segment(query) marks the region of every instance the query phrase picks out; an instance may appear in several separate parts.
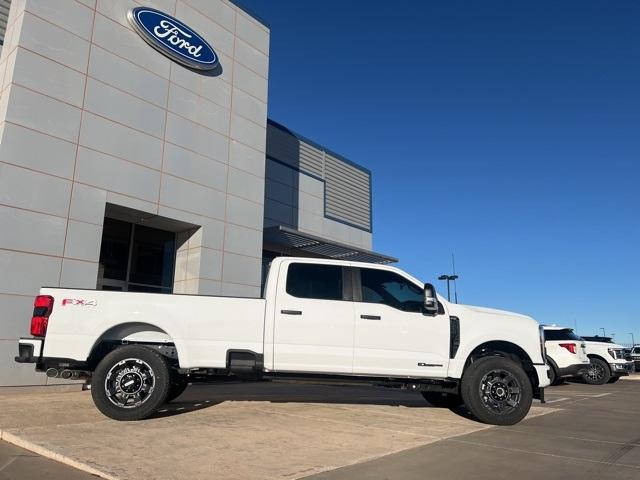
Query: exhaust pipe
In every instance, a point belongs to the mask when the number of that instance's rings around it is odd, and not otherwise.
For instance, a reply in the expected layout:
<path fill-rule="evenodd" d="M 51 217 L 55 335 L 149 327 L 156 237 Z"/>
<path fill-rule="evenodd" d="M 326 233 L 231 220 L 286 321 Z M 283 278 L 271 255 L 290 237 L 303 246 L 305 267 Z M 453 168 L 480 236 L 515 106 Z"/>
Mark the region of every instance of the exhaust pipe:
<path fill-rule="evenodd" d="M 74 371 L 73 373 L 71 370 L 63 370 L 60 374 L 60 378 L 65 379 L 70 379 L 73 375 Z"/>
<path fill-rule="evenodd" d="M 46 376 L 50 378 L 56 378 L 58 377 L 60 373 L 59 372 L 56 368 L 50 368 L 46 370 Z"/>

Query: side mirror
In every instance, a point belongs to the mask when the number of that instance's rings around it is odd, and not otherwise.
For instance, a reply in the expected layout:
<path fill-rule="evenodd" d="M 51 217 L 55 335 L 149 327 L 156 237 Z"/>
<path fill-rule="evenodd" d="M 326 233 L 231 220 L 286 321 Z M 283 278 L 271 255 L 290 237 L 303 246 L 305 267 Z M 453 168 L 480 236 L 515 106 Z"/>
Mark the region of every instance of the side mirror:
<path fill-rule="evenodd" d="M 438 312 L 438 302 L 435 289 L 433 285 L 429 283 L 425 283 L 424 288 L 424 310 L 427 315 L 436 315 Z"/>

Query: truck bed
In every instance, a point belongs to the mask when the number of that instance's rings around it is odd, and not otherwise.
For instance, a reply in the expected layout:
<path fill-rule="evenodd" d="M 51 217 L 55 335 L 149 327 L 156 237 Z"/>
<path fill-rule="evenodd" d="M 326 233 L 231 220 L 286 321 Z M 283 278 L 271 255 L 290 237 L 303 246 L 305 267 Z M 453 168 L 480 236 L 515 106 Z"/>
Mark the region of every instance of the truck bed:
<path fill-rule="evenodd" d="M 50 317 L 42 354 L 44 357 L 72 359 L 85 362 L 97 342 L 114 338 L 122 339 L 124 330 L 126 340 L 166 343 L 174 343 L 178 354 L 181 368 L 225 368 L 227 350 L 248 350 L 262 354 L 266 300 L 262 299 L 235 297 L 125 292 L 55 288 L 43 288 L 40 295 L 49 295 L 55 298 L 55 306 Z"/>

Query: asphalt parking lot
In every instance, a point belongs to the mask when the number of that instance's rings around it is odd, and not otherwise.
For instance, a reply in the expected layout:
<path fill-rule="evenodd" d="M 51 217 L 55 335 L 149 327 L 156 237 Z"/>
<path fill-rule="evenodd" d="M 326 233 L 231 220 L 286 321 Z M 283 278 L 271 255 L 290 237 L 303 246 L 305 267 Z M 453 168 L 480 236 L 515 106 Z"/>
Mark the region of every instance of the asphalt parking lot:
<path fill-rule="evenodd" d="M 0 425 L 12 440 L 25 439 L 67 461 L 82 460 L 84 466 L 94 467 L 106 478 L 139 478 L 143 469 L 124 470 L 119 463 L 105 473 L 105 462 L 113 458 L 108 449 L 115 448 L 119 456 L 144 465 L 148 439 L 135 431 L 148 428 L 155 444 L 164 445 L 167 464 L 175 465 L 172 471 L 147 469 L 145 478 L 187 478 L 221 478 L 398 479 L 450 478 L 505 479 L 640 479 L 640 381 L 624 380 L 600 387 L 571 383 L 548 389 L 546 406 L 537 405 L 532 416 L 514 427 L 486 427 L 466 418 L 464 411 L 456 413 L 426 406 L 419 395 L 407 391 L 277 384 L 235 384 L 191 387 L 158 418 L 140 423 L 122 424 L 102 418 L 92 409 L 86 392 L 54 394 L 47 403 L 55 411 L 33 416 L 22 427 L 7 423 L 24 398 L 0 397 Z M 0 479 L 87 479 L 96 477 L 4 442 L 0 443 Z M 93 462 L 87 444 L 91 435 L 108 436 L 122 427 L 121 444 L 100 444 L 107 456 L 102 458 L 97 451 Z M 192 458 L 181 453 L 183 464 L 198 465 L 197 469 L 182 468 L 171 455 L 171 450 L 193 444 Z M 55 416 L 73 415 L 71 426 L 57 421 Z M 233 443 L 234 432 L 239 430 L 244 446 Z M 64 438 L 69 443 L 64 450 L 57 447 Z M 162 457 L 149 460 L 163 466 Z M 50 422 L 45 429 L 40 422 Z"/>

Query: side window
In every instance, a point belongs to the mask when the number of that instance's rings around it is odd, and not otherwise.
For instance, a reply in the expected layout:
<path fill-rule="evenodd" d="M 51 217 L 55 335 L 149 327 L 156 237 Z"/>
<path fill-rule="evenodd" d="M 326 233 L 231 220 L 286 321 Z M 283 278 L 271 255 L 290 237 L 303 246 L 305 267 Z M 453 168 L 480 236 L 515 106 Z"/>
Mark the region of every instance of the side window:
<path fill-rule="evenodd" d="M 423 290 L 403 277 L 395 273 L 387 271 L 374 269 L 360 269 L 362 294 L 362 301 L 369 303 L 381 303 L 397 309 L 409 312 L 421 312 L 423 307 Z"/>
<path fill-rule="evenodd" d="M 290 295 L 301 298 L 306 298 L 330 300 L 343 300 L 343 275 L 341 266 L 314 264 L 294 263 L 288 266 L 286 288 L 286 292 Z"/>

